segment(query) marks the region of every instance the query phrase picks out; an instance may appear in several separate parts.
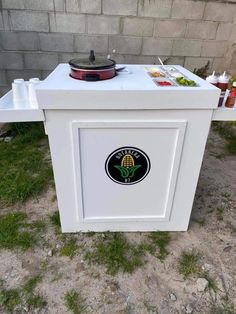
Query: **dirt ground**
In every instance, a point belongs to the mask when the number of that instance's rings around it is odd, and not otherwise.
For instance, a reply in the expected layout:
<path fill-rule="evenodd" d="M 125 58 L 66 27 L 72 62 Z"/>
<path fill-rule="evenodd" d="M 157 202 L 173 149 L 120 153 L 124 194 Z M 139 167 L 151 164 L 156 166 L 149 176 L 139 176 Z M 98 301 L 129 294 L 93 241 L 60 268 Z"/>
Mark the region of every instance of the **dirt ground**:
<path fill-rule="evenodd" d="M 157 313 L 165 314 L 174 313 L 235 313 L 232 307 L 236 308 L 236 198 L 236 156 L 222 156 L 224 152 L 224 141 L 216 133 L 211 132 L 207 145 L 188 232 L 171 232 L 171 240 L 167 248 L 169 253 L 163 262 L 147 252 L 145 265 L 136 269 L 133 274 L 119 273 L 113 276 L 107 274 L 104 266 L 90 265 L 83 259 L 83 249 L 77 252 L 73 258 L 58 255 L 58 251 L 62 244 L 61 239 L 55 233 L 53 225 L 48 225 L 46 233 L 41 237 L 44 244 L 25 252 L 0 250 L 0 277 L 4 284 L 4 289 L 12 289 L 20 287 L 27 277 L 36 276 L 39 272 L 43 273 L 43 277 L 36 287 L 36 291 L 42 295 L 48 304 L 44 308 L 31 310 L 24 304 L 19 305 L 15 313 L 69 313 L 64 301 L 64 297 L 67 292 L 73 289 L 79 292 L 85 301 L 87 313 L 108 314 L 134 314 Z M 199 275 L 193 275 L 186 279 L 178 272 L 178 259 L 183 251 L 193 252 L 199 252 L 201 266 L 215 282 L 217 289 L 207 288 L 202 292 L 197 283 Z M 39 196 L 37 200 L 30 200 L 20 208 L 28 214 L 32 219 L 39 218 L 46 220 L 49 214 L 57 210 L 57 204 L 54 199 L 55 191 L 51 187 L 48 191 Z M 77 241 L 82 244 L 84 248 L 91 246 L 96 236 L 89 237 L 85 234 L 78 234 Z M 131 241 L 140 242 L 143 234 L 126 233 L 126 237 Z M 20 207 L 15 207 L 3 210 L 7 212 Z"/>

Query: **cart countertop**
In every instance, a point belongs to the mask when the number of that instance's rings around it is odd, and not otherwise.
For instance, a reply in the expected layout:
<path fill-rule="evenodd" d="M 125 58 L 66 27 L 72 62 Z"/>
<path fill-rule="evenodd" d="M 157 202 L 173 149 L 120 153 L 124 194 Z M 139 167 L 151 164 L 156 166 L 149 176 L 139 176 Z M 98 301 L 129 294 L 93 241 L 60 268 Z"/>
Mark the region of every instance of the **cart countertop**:
<path fill-rule="evenodd" d="M 176 87 L 171 86 L 159 87 L 154 83 L 152 78 L 148 74 L 147 68 L 156 68 L 160 71 L 163 71 L 160 66 L 152 65 L 117 65 L 117 68 L 121 67 L 125 67 L 124 71 L 118 72 L 117 76 L 111 79 L 98 81 L 94 82 L 89 82 L 75 79 L 69 76 L 70 68 L 68 64 L 60 64 L 40 85 L 38 89 L 41 90 L 62 90 L 66 91 L 70 90 L 83 91 L 89 90 L 94 91 L 107 91 L 114 90 L 125 91 L 150 90 L 159 91 L 164 89 L 167 90 L 177 89 L 180 90 L 186 90 L 185 86 L 180 86 Z M 195 87 L 187 87 L 189 89 L 196 89 L 215 90 L 215 87 L 199 77 L 195 75 L 191 72 L 180 66 L 175 65 L 173 66 L 167 66 L 167 69 L 174 68 L 184 75 L 190 79 L 194 80 L 199 86 Z"/>
<path fill-rule="evenodd" d="M 188 86 L 157 86 L 153 78 L 149 76 L 147 68 L 156 68 L 163 72 L 161 66 L 153 65 L 117 65 L 117 68 L 125 66 L 125 69 L 112 79 L 94 82 L 88 82 L 74 79 L 69 76 L 70 68 L 68 64 L 60 64 L 37 88 L 37 95 L 41 109 L 99 109 L 127 109 L 199 109 L 216 108 L 220 94 L 220 90 L 182 67 L 177 65 L 166 66 L 169 71 L 173 67 L 187 78 L 196 82 L 197 86 L 192 87 Z"/>

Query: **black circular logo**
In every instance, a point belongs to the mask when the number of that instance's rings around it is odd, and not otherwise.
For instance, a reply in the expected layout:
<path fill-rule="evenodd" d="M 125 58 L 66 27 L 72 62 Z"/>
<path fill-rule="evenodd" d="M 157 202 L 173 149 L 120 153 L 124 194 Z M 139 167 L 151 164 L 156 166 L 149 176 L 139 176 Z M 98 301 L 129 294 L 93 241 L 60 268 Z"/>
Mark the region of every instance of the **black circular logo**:
<path fill-rule="evenodd" d="M 122 147 L 112 152 L 108 157 L 105 163 L 105 168 L 106 172 L 110 179 L 117 183 L 125 185 L 130 185 L 135 184 L 141 181 L 146 177 L 149 172 L 151 166 L 149 158 L 146 153 L 141 150 L 137 148 L 127 146 L 129 147 Z"/>

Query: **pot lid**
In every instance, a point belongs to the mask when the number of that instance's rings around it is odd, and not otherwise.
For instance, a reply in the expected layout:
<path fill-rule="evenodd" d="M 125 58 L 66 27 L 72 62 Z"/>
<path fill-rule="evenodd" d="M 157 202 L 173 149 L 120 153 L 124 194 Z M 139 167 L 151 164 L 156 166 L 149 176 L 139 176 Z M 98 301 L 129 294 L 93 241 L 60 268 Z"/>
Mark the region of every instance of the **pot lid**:
<path fill-rule="evenodd" d="M 95 58 L 94 52 L 92 49 L 88 58 L 83 58 L 73 59 L 69 61 L 69 65 L 76 69 L 93 70 L 97 70 L 108 69 L 115 66 L 116 62 L 114 60 L 102 58 Z"/>

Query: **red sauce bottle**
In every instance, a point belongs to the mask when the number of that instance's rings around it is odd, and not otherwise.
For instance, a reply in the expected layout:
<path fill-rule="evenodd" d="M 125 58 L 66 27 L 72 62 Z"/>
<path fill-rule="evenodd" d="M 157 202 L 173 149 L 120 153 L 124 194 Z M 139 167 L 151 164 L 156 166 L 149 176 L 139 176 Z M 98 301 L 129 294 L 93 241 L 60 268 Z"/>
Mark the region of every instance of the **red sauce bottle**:
<path fill-rule="evenodd" d="M 218 107 L 221 107 L 222 106 L 225 95 L 225 93 L 228 87 L 229 77 L 226 73 L 225 71 L 220 77 L 219 75 L 217 87 L 221 89 L 221 93 L 218 105 Z"/>
<path fill-rule="evenodd" d="M 218 87 L 218 78 L 215 74 L 215 72 L 214 70 L 211 76 L 210 74 L 207 78 L 206 76 L 206 81 L 215 86 Z"/>
<path fill-rule="evenodd" d="M 236 82 L 233 82 L 232 89 L 231 87 L 230 93 L 225 104 L 225 107 L 232 108 L 234 107 L 236 98 Z"/>

